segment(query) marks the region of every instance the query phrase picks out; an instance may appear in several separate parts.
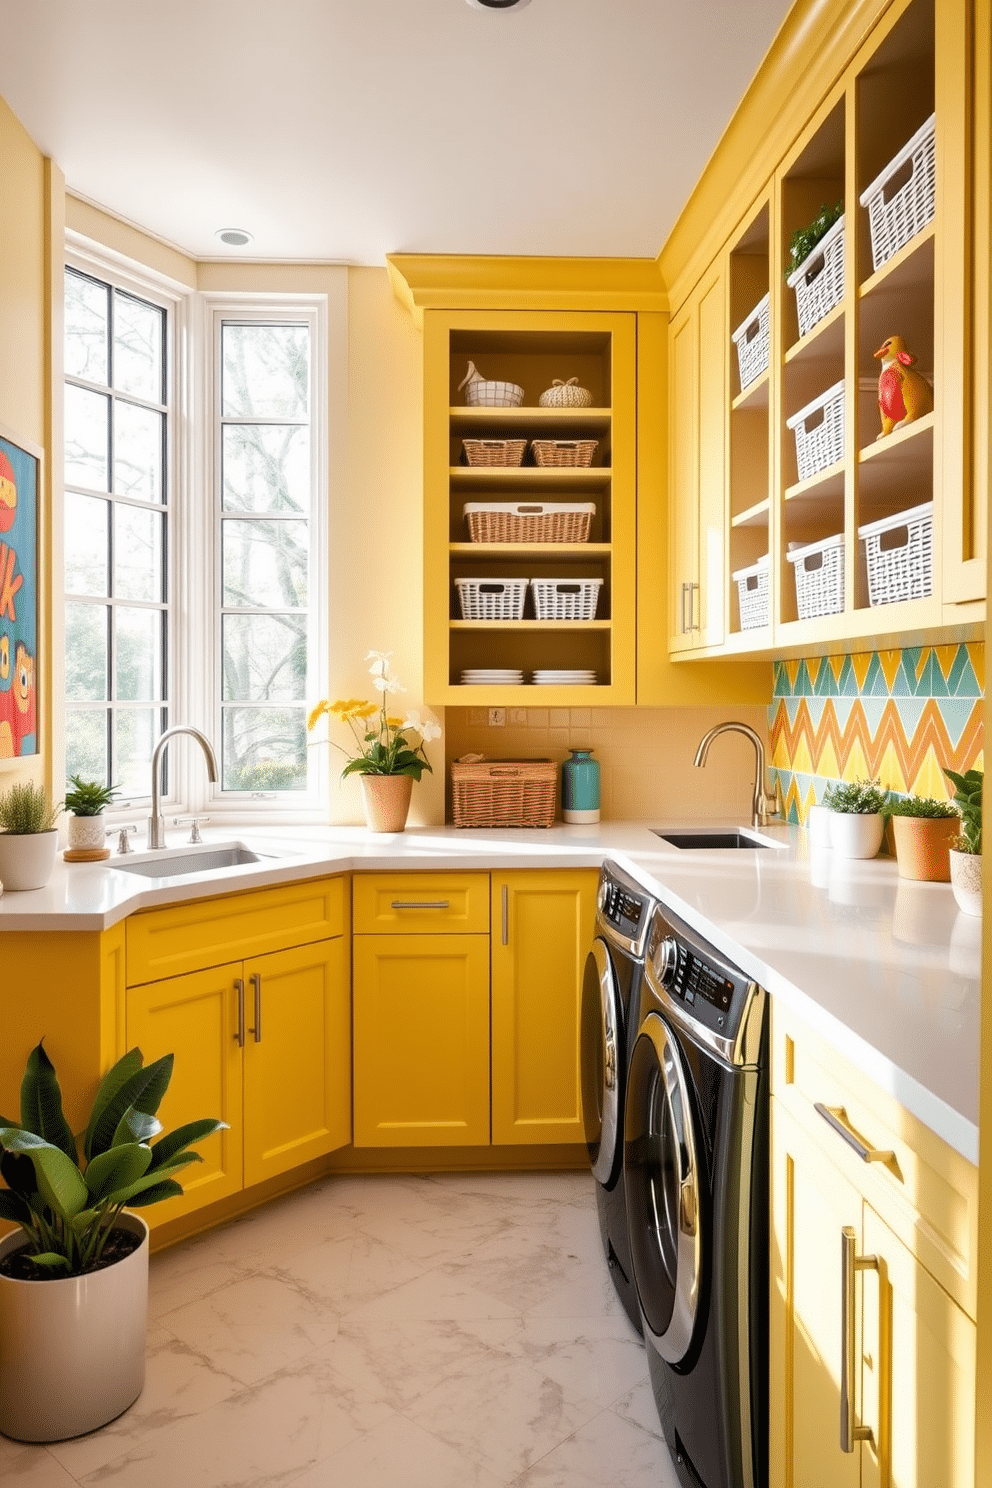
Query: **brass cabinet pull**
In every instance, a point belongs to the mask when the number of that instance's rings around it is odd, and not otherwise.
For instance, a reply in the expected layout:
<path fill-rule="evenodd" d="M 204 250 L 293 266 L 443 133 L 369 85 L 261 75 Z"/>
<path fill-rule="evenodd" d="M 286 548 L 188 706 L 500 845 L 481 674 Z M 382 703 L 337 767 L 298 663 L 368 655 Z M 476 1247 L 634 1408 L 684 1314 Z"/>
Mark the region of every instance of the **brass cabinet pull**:
<path fill-rule="evenodd" d="M 239 978 L 234 981 L 234 986 L 238 1000 L 238 1013 L 237 1030 L 234 1035 L 235 1040 L 240 1048 L 244 1048 L 245 1042 L 245 1008 L 244 985 L 243 979 Z"/>
<path fill-rule="evenodd" d="M 249 1030 L 254 1036 L 256 1044 L 261 1042 L 261 987 L 262 979 L 260 973 L 252 973 L 249 979 L 253 989 L 254 997 L 254 1016 L 255 1020 L 254 1027 Z"/>
<path fill-rule="evenodd" d="M 885 1163 L 893 1163 L 897 1157 L 892 1149 L 876 1149 L 867 1146 L 849 1124 L 845 1107 L 830 1108 L 822 1103 L 816 1102 L 814 1108 L 821 1117 L 858 1155 L 864 1163 L 880 1162 Z"/>
<path fill-rule="evenodd" d="M 450 908 L 448 900 L 442 901 L 391 901 L 391 909 L 396 910 L 442 910 Z"/>
<path fill-rule="evenodd" d="M 851 1226 L 843 1226 L 841 1233 L 842 1246 L 841 1279 L 841 1336 L 840 1411 L 840 1448 L 845 1453 L 853 1453 L 857 1441 L 875 1442 L 870 1427 L 855 1424 L 854 1382 L 855 1368 L 855 1311 L 854 1298 L 856 1273 L 870 1270 L 879 1271 L 879 1260 L 877 1256 L 856 1256 L 856 1232 Z"/>
<path fill-rule="evenodd" d="M 504 946 L 508 945 L 509 933 L 509 908 L 508 885 L 503 883 L 501 891 L 501 942 Z"/>

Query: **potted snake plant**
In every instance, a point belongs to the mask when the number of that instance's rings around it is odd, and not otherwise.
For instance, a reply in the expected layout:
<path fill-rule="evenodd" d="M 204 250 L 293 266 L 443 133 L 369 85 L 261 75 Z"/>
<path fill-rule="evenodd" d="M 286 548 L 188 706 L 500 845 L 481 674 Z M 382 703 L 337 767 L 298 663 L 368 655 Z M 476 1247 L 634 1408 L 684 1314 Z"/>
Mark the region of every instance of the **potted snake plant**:
<path fill-rule="evenodd" d="M 20 891 L 45 887 L 54 869 L 57 841 L 56 823 L 62 804 L 54 804 L 44 786 L 28 783 L 19 783 L 0 794 L 0 884 L 4 889 Z"/>
<path fill-rule="evenodd" d="M 213 1118 L 191 1122 L 164 1136 L 155 1114 L 169 1084 L 174 1063 L 171 1053 L 145 1066 L 140 1049 L 131 1049 L 111 1068 L 100 1083 L 79 1148 L 64 1115 L 56 1070 L 40 1042 L 29 1055 L 20 1093 L 20 1122 L 0 1118 L 0 1218 L 19 1227 L 0 1241 L 0 1433 L 20 1441 L 53 1442 L 90 1432 L 124 1412 L 140 1394 L 144 1383 L 149 1229 L 142 1217 L 126 1212 L 183 1193 L 175 1174 L 200 1157 L 191 1146 L 224 1126 Z"/>
<path fill-rule="evenodd" d="M 960 831 L 950 853 L 950 879 L 956 902 L 963 912 L 978 916 L 982 915 L 982 809 L 983 771 L 971 769 L 961 774 L 945 768 L 944 772 L 955 788 L 954 801 L 960 816 Z"/>

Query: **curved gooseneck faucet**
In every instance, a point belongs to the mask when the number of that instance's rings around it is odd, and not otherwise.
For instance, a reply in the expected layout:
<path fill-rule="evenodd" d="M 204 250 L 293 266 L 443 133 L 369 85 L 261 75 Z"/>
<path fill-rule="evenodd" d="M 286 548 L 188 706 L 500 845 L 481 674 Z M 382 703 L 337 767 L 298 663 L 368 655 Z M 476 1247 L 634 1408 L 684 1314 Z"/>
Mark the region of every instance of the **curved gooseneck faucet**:
<path fill-rule="evenodd" d="M 155 746 L 151 760 L 152 780 L 152 805 L 148 828 L 147 844 L 150 849 L 165 847 L 165 825 L 161 810 L 161 780 L 160 759 L 169 740 L 184 734 L 193 737 L 201 747 L 205 756 L 209 781 L 214 784 L 219 778 L 219 770 L 214 750 L 206 736 L 198 729 L 189 725 L 176 725 L 162 732 Z"/>
<path fill-rule="evenodd" d="M 772 795 L 766 794 L 765 752 L 762 740 L 752 727 L 738 721 L 730 721 L 716 725 L 705 734 L 698 747 L 693 765 L 698 768 L 705 766 L 710 746 L 715 738 L 726 732 L 740 733 L 749 739 L 754 746 L 756 755 L 756 771 L 752 807 L 752 825 L 758 826 L 767 824 L 780 814 L 781 805 L 777 783 Z"/>

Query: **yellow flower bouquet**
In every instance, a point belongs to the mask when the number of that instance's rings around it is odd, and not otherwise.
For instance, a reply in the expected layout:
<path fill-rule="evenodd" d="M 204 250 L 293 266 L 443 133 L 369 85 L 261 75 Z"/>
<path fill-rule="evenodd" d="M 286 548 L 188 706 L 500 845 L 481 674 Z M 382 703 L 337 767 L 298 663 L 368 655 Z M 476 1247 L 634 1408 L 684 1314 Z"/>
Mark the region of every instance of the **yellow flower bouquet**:
<path fill-rule="evenodd" d="M 389 663 L 392 653 L 372 651 L 365 657 L 373 663 L 369 669 L 374 688 L 381 696 L 380 702 L 357 699 L 321 700 L 311 711 L 308 718 L 308 730 L 312 731 L 322 716 L 336 718 L 348 725 L 352 733 L 355 747 L 352 751 L 330 739 L 332 744 L 348 757 L 342 772 L 342 778 L 352 774 L 393 776 L 406 775 L 419 782 L 424 770 L 433 773 L 423 746 L 442 735 L 440 727 L 429 714 L 423 717 L 415 710 L 408 710 L 405 715 L 392 716 L 387 711 L 387 698 L 405 690 L 391 670 Z M 407 736 L 408 732 L 419 734 L 419 741 L 414 744 Z"/>

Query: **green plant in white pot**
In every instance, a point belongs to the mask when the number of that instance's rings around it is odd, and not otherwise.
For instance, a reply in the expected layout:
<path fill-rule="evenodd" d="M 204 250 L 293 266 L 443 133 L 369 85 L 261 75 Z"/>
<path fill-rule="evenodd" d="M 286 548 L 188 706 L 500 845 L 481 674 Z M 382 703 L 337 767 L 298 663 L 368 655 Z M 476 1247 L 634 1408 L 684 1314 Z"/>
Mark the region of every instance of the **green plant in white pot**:
<path fill-rule="evenodd" d="M 117 788 L 94 781 L 83 780 L 78 774 L 70 776 L 64 802 L 65 810 L 70 813 L 68 825 L 68 839 L 69 849 L 74 852 L 103 852 L 105 848 L 105 808 L 112 803 L 117 792 Z"/>
<path fill-rule="evenodd" d="M 0 793 L 0 885 L 9 890 L 30 890 L 44 887 L 53 871 L 57 844 L 56 823 L 62 804 L 54 804 L 44 786 L 21 782 Z"/>
<path fill-rule="evenodd" d="M 830 825 L 831 844 L 836 855 L 850 859 L 866 859 L 874 857 L 880 849 L 884 834 L 885 814 L 890 792 L 881 788 L 878 780 L 856 780 L 852 782 L 841 782 L 827 787 L 822 802 L 831 810 Z"/>
<path fill-rule="evenodd" d="M 183 1193 L 175 1174 L 200 1158 L 191 1146 L 224 1126 L 214 1119 L 195 1120 L 152 1142 L 162 1128 L 155 1114 L 169 1084 L 174 1063 L 171 1053 L 145 1067 L 140 1049 L 129 1050 L 100 1082 L 82 1141 L 82 1156 L 63 1113 L 61 1092 L 54 1067 L 40 1042 L 29 1055 L 20 1093 L 20 1122 L 0 1118 L 0 1217 L 20 1227 L 0 1242 L 0 1432 L 17 1440 L 39 1442 L 62 1440 L 94 1430 L 128 1409 L 143 1388 L 147 1313 L 148 1227 L 139 1216 L 123 1212 Z"/>
<path fill-rule="evenodd" d="M 959 908 L 966 913 L 978 916 L 982 914 L 982 813 L 983 771 L 972 769 L 960 774 L 944 767 L 944 772 L 955 788 L 954 801 L 960 816 L 960 832 L 950 852 L 950 873 L 952 889 Z"/>

